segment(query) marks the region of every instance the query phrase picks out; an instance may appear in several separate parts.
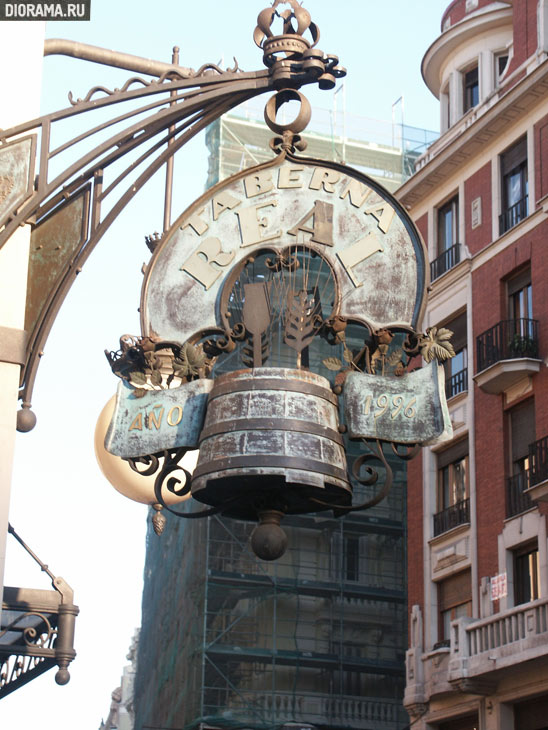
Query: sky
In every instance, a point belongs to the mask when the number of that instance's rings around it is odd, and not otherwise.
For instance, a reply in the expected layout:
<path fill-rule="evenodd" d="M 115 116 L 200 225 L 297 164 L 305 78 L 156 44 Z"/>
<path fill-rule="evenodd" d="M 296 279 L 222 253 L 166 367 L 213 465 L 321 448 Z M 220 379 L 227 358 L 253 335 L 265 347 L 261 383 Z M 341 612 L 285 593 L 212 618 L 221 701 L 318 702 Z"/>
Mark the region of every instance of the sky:
<path fill-rule="evenodd" d="M 117 349 L 119 337 L 125 333 L 139 334 L 138 312 L 143 263 L 150 257 L 143 238 L 162 227 L 162 181 L 152 181 L 117 219 L 90 258 L 63 305 L 46 346 L 38 374 L 33 401 L 38 423 L 32 433 L 18 434 L 9 521 L 45 564 L 72 586 L 80 613 L 76 627 L 76 658 L 70 667 L 71 681 L 65 688 L 56 686 L 52 669 L 0 702 L 0 726 L 5 730 L 96 730 L 108 713 L 111 692 L 118 686 L 133 632 L 139 626 L 147 508 L 124 498 L 105 481 L 94 459 L 93 435 L 98 414 L 118 386 L 104 355 L 104 348 Z M 338 55 L 349 74 L 344 80 L 346 113 L 353 116 L 391 121 L 394 103 L 403 96 L 403 119 L 406 124 L 433 130 L 439 129 L 438 103 L 423 83 L 419 67 L 425 51 L 439 34 L 441 16 L 449 0 L 387 0 L 381 3 L 371 0 L 304 0 L 320 32 L 319 49 Z M 59 37 L 169 62 L 174 44 L 180 47 L 180 64 L 197 69 L 206 61 L 232 67 L 234 55 L 246 72 L 262 68 L 262 54 L 252 40 L 257 15 L 268 3 L 264 0 L 203 0 L 195 4 L 184 0 L 91 0 L 91 22 L 48 22 L 45 37 Z M 92 86 L 120 87 L 131 73 L 59 56 L 44 59 L 42 114 L 68 106 L 67 93 L 82 98 Z M 201 135 L 183 150 L 175 167 L 174 219 L 203 191 L 207 167 L 207 152 Z M 49 580 L 9 536 L 5 584 L 50 589 Z M 333 110 L 334 92 L 303 89 L 313 105 Z M 396 105 L 397 122 L 401 120 L 402 103 Z M 343 95 L 336 95 L 339 111 Z"/>

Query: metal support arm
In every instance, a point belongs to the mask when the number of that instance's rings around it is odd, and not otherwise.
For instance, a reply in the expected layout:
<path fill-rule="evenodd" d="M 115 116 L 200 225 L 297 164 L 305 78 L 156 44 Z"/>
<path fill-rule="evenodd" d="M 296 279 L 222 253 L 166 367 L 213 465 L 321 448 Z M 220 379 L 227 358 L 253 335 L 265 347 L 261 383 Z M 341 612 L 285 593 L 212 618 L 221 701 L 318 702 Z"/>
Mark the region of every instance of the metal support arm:
<path fill-rule="evenodd" d="M 196 71 L 178 65 L 177 48 L 172 65 L 57 38 L 45 42 L 45 55 L 60 53 L 90 61 L 157 76 L 151 81 L 133 75 L 120 89 L 111 90 L 102 86 L 93 87 L 84 98 L 75 99 L 69 92 L 70 107 L 0 132 L 0 181 L 9 193 L 0 197 L 0 249 L 20 225 L 31 223 L 36 241 L 31 240 L 30 275 L 39 291 L 38 300 L 28 302 L 25 326 L 28 338 L 21 374 L 20 395 L 25 408 L 29 408 L 39 359 L 53 323 L 70 287 L 96 245 L 123 209 L 163 165 L 171 166 L 174 155 L 195 135 L 222 115 L 242 103 L 264 92 L 288 87 L 296 90 L 304 85 L 318 82 L 321 88 L 332 88 L 336 78 L 346 75 L 336 56 L 328 56 L 314 47 L 318 36 L 316 25 L 310 24 L 314 43 L 305 40 L 300 33 L 284 28 L 284 35 L 274 37 L 263 17 L 255 33 L 255 41 L 263 50 L 266 69 L 253 72 L 241 72 L 236 64 L 233 69 L 223 70 L 214 64 L 206 64 Z M 74 215 L 76 200 L 79 204 L 80 236 L 69 242 L 53 262 L 44 258 L 48 243 L 46 223 L 52 228 L 68 214 Z M 28 143 L 27 175 L 34 185 L 10 194 L 15 182 L 2 173 L 21 152 L 19 141 L 26 138 Z M 83 120 L 82 132 L 54 147 L 52 142 L 63 121 L 78 118 Z M 108 120 L 92 125 L 93 113 L 111 106 L 122 111 Z M 164 232 L 169 227 L 172 175 L 168 174 L 165 203 Z M 48 290 L 40 285 L 40 275 L 47 268 L 49 272 Z M 41 150 L 37 161 L 38 175 L 33 174 L 35 149 Z M 61 171 L 50 180 L 53 161 Z M 276 14 L 276 1 L 270 11 L 270 24 Z M 105 140 L 105 133 L 110 130 L 114 132 Z"/>

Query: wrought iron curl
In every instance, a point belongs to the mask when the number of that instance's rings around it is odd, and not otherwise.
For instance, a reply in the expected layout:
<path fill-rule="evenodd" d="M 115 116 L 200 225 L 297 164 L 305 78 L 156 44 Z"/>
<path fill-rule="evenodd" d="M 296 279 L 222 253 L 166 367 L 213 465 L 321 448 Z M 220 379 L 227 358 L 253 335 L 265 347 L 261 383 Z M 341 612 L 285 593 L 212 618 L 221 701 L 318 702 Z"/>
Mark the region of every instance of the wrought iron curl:
<path fill-rule="evenodd" d="M 393 472 L 384 454 L 383 443 L 380 439 L 369 439 L 365 438 L 361 441 L 369 448 L 370 453 L 363 454 L 356 459 L 353 464 L 351 477 L 360 484 L 364 486 L 370 486 L 376 483 L 379 477 L 378 471 L 366 463 L 373 461 L 378 461 L 386 471 L 383 487 L 372 498 L 358 505 L 355 505 L 347 509 L 348 512 L 367 509 L 374 506 L 384 499 L 388 494 L 391 488 L 393 480 Z M 364 478 L 360 475 L 360 471 L 364 465 L 368 476 Z"/>
<path fill-rule="evenodd" d="M 168 491 L 178 497 L 182 497 L 190 493 L 191 473 L 178 463 L 190 449 L 183 447 L 179 448 L 170 450 L 164 450 L 163 455 L 163 464 L 155 480 L 154 490 L 160 504 L 166 507 L 161 497 L 161 493 L 164 485 Z M 181 479 L 168 476 L 176 471 L 182 471 L 185 479 L 181 486 L 178 490 L 176 485 L 181 484 Z"/>
<path fill-rule="evenodd" d="M 156 472 L 160 466 L 158 455 L 149 455 L 131 458 L 127 458 L 126 460 L 133 471 L 142 476 L 150 476 Z M 139 464 L 146 464 L 145 468 L 140 468 Z"/>
<path fill-rule="evenodd" d="M 20 615 L 5 628 L 0 633 L 0 639 L 10 631 L 14 631 L 21 630 L 26 646 L 32 646 L 43 647 L 51 643 L 57 632 L 52 626 L 49 620 L 44 614 L 37 611 L 29 611 Z M 46 629 L 39 632 L 35 627 L 28 627 L 19 626 L 20 622 L 29 617 L 38 617 L 45 625 Z"/>
<path fill-rule="evenodd" d="M 191 473 L 178 463 L 190 449 L 184 447 L 176 449 L 164 450 L 163 452 L 133 459 L 127 459 L 133 469 L 138 473 L 144 476 L 150 476 L 160 469 L 155 479 L 154 492 L 157 505 L 161 508 L 180 517 L 192 518 L 203 517 L 219 512 L 221 508 L 216 507 L 196 513 L 188 513 L 175 510 L 166 503 L 162 494 L 164 487 L 169 492 L 179 497 L 183 497 L 190 493 L 191 487 Z M 141 471 L 137 466 L 137 462 L 142 462 L 150 464 L 146 470 Z M 184 483 L 179 477 L 171 476 L 176 470 L 184 473 Z M 182 487 L 177 487 L 182 481 Z"/>
<path fill-rule="evenodd" d="M 413 459 L 417 454 L 420 450 L 421 447 L 420 444 L 403 444 L 391 442 L 391 447 L 393 452 L 396 456 L 404 461 L 409 461 Z M 401 453 L 399 450 L 400 446 L 408 450 L 404 453 Z"/>

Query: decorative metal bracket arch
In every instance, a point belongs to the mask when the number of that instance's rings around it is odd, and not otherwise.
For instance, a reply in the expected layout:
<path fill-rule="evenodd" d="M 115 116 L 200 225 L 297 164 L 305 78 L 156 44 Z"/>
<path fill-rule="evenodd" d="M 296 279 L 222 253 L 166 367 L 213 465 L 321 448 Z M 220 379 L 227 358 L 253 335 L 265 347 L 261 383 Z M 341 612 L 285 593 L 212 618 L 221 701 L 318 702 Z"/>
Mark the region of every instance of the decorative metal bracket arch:
<path fill-rule="evenodd" d="M 333 88 L 336 78 L 346 75 L 336 56 L 328 56 L 314 47 L 319 37 L 317 28 L 313 23 L 312 43 L 304 38 L 303 9 L 293 0 L 286 0 L 294 10 L 278 15 L 276 2 L 260 14 L 254 40 L 263 50 L 266 69 L 245 73 L 237 67 L 224 71 L 214 64 L 207 64 L 196 71 L 178 66 L 178 49 L 174 49 L 173 65 L 156 80 L 148 81 L 139 76 L 130 77 L 121 88 L 112 90 L 99 86 L 92 88 L 84 98 L 75 100 L 69 93 L 70 107 L 32 120 L 0 132 L 0 249 L 21 224 L 32 224 L 29 282 L 34 283 L 29 290 L 25 326 L 27 341 L 20 383 L 20 396 L 24 405 L 18 427 L 22 430 L 31 430 L 35 418 L 28 412 L 40 356 L 56 316 L 72 284 L 95 247 L 114 220 L 157 171 L 166 165 L 166 190 L 164 214 L 164 232 L 169 227 L 174 154 L 199 132 L 229 110 L 262 93 L 286 87 L 297 89 L 304 85 L 318 82 L 320 88 Z M 78 116 L 84 120 L 83 132 L 60 143 L 54 142 L 65 121 Z M 97 115 L 114 105 L 122 105 L 120 113 L 90 126 L 93 111 Z M 56 245 L 52 254 L 52 233 L 60 224 L 73 232 Z M 276 16 L 283 17 L 283 34 L 275 37 L 269 29 Z M 39 277 L 48 269 L 47 287 Z M 36 177 L 34 173 L 35 153 L 39 149 Z M 107 172 L 114 178 L 105 185 L 104 177 Z M 297 23 L 296 31 L 291 24 L 293 15 Z"/>

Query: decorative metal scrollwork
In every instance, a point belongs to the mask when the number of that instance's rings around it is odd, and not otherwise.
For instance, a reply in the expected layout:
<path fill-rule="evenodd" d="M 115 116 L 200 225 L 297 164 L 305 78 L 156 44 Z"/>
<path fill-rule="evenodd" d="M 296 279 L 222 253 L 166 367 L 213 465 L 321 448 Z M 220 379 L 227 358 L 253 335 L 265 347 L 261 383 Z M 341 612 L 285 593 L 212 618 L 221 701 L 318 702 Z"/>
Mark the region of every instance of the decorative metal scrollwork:
<path fill-rule="evenodd" d="M 47 616 L 40 612 L 36 611 L 29 611 L 20 615 L 5 628 L 0 633 L 0 639 L 9 632 L 16 632 L 22 635 L 25 645 L 31 647 L 50 648 L 53 644 L 58 632 L 52 626 Z M 22 625 L 31 617 L 35 617 L 39 619 L 41 623 L 39 627 Z"/>
<path fill-rule="evenodd" d="M 183 497 L 190 494 L 191 473 L 179 463 L 190 449 L 182 447 L 177 449 L 165 450 L 156 454 L 126 459 L 130 466 L 134 471 L 144 476 L 150 476 L 159 470 L 154 482 L 154 492 L 157 502 L 154 509 L 164 509 L 177 516 L 192 519 L 212 515 L 222 511 L 220 506 L 194 513 L 175 510 L 166 503 L 162 493 L 164 489 L 178 497 Z M 156 532 L 162 531 L 165 521 L 160 519 L 154 525 Z M 171 476 L 176 470 L 184 473 L 184 483 L 177 477 Z M 145 468 L 140 468 L 143 463 Z M 176 486 L 182 483 L 180 487 Z"/>

